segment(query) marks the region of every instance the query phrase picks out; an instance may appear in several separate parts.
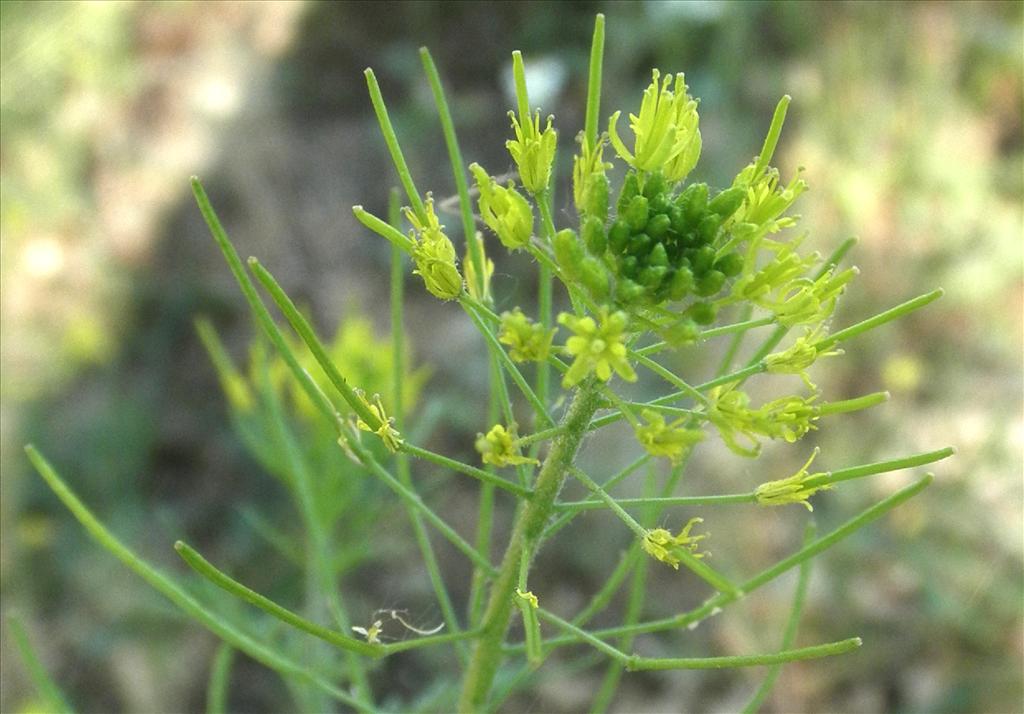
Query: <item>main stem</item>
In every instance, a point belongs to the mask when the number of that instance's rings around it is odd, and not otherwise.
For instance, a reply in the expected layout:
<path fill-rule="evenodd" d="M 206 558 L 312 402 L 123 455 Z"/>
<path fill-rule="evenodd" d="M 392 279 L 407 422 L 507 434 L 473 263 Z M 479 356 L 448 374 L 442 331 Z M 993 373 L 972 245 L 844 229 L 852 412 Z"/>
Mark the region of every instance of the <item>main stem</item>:
<path fill-rule="evenodd" d="M 554 440 L 537 478 L 532 498 L 521 511 L 516 521 L 498 574 L 493 583 L 483 620 L 481 633 L 465 676 L 459 707 L 459 712 L 479 712 L 485 707 L 494 677 L 502 658 L 501 647 L 508 628 L 514 605 L 514 592 L 524 551 L 531 557 L 549 519 L 554 513 L 553 504 L 564 483 L 568 469 L 575 457 L 590 421 L 600 404 L 599 385 L 588 381 L 577 392 L 560 426 L 563 430 Z"/>

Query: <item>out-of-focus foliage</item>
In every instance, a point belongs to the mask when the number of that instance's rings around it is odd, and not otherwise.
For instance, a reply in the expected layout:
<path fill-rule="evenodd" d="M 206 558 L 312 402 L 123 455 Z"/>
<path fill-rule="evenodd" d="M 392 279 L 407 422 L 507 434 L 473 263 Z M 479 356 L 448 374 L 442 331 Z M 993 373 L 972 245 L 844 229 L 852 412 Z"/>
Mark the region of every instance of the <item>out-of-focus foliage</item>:
<path fill-rule="evenodd" d="M 946 298 L 813 375 L 836 399 L 886 387 L 896 397 L 888 407 L 853 417 L 857 429 L 822 430 L 815 437 L 834 468 L 950 442 L 961 450 L 922 497 L 816 564 L 800 636 L 810 643 L 854 630 L 865 633 L 866 649 L 838 665 L 788 665 L 768 707 L 772 711 L 1014 711 L 1020 708 L 1022 651 L 1021 330 L 1024 166 L 1022 8 L 1019 3 L 817 3 L 407 4 L 4 3 L 1 10 L 2 289 L 3 605 L 20 607 L 45 660 L 72 700 L 87 710 L 156 710 L 169 701 L 199 707 L 213 644 L 91 546 L 25 476 L 18 445 L 31 439 L 48 451 L 117 533 L 168 565 L 173 533 L 188 531 L 255 586 L 296 603 L 303 594 L 288 569 L 261 567 L 281 555 L 265 537 L 288 532 L 295 510 L 228 433 L 212 370 L 192 333 L 191 316 L 200 308 L 216 316 L 232 354 L 243 354 L 250 337 L 235 326 L 242 313 L 190 208 L 174 209 L 186 194 L 186 175 L 230 152 L 225 205 L 233 235 L 251 247 L 287 243 L 314 315 L 341 313 L 351 284 L 367 289 L 363 304 L 381 304 L 386 263 L 379 247 L 351 241 L 350 204 L 384 200 L 393 178 L 382 150 L 366 140 L 373 128 L 360 70 L 379 66 L 400 133 L 410 137 L 412 170 L 428 185 L 450 185 L 443 147 L 416 64 L 415 46 L 430 45 L 445 76 L 467 161 L 512 169 L 494 137 L 504 136 L 512 82 L 499 69 L 513 46 L 536 58 L 531 98 L 563 126 L 580 126 L 592 14 L 601 8 L 617 33 L 606 54 L 605 106 L 629 107 L 652 67 L 685 72 L 706 128 L 697 178 L 720 188 L 756 152 L 775 101 L 786 91 L 794 96 L 778 157 L 786 176 L 802 164 L 811 189 L 800 202 L 811 247 L 824 251 L 851 234 L 861 239 L 850 260 L 862 273 L 834 321 L 839 326 L 940 284 Z M 433 383 L 449 392 L 443 415 L 465 433 L 445 448 L 470 449 L 484 406 L 475 398 L 484 376 L 463 371 L 460 349 L 481 349 L 427 302 L 412 307 L 410 340 L 438 370 Z M 617 706 L 621 711 L 674 709 L 684 700 L 715 711 L 739 707 L 756 682 L 709 673 L 664 680 L 648 675 L 627 676 Z M 775 646 L 791 592 L 785 581 L 744 605 L 752 616 L 719 617 L 694 632 L 694 651 L 759 651 Z M 715 551 L 748 553 L 736 569 L 792 550 L 800 536 L 793 519 L 769 514 L 753 539 L 738 508 L 715 519 Z M 594 528 L 576 528 L 578 560 L 547 565 L 564 585 L 551 604 L 570 608 L 622 544 Z M 371 609 L 411 599 L 399 558 L 353 570 L 341 588 Z M 862 490 L 840 489 L 814 503 L 824 526 L 903 481 L 897 473 Z M 247 692 L 231 705 L 253 711 L 278 709 L 288 700 L 244 661 L 235 672 Z M 578 692 L 537 687 L 539 700 L 509 705 L 578 710 L 599 674 L 580 672 Z M 26 679 L 4 644 L 1 710 L 29 706 Z M 740 462 L 723 451 L 693 465 L 712 491 Z M 654 580 L 652 615 L 674 613 L 689 596 Z M 394 691 L 418 690 L 428 671 L 383 670 Z M 771 476 L 796 471 L 807 452 L 767 453 Z M 556 178 L 561 206 L 572 206 L 565 157 Z M 509 281 L 515 257 L 496 255 L 495 281 Z M 448 494 L 453 514 L 468 496 Z"/>

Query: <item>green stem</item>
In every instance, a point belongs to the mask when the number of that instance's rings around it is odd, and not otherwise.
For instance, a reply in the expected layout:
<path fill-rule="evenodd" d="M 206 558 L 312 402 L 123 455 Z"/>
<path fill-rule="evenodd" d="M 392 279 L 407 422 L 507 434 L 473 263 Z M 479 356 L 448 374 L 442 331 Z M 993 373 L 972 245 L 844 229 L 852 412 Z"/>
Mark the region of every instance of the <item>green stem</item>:
<path fill-rule="evenodd" d="M 862 410 L 887 402 L 890 398 L 890 394 L 887 390 L 882 392 L 877 392 L 850 399 L 823 403 L 816 408 L 819 416 L 826 416 Z"/>
<path fill-rule="evenodd" d="M 861 638 L 855 637 L 835 642 L 796 649 L 787 650 L 770 654 L 730 656 L 703 658 L 644 658 L 633 655 L 626 663 L 627 670 L 634 671 L 691 669 L 719 669 L 771 665 L 818 658 L 843 654 L 859 648 L 862 644 Z"/>
<path fill-rule="evenodd" d="M 531 551 L 538 542 L 552 512 L 553 504 L 565 480 L 567 470 L 575 457 L 584 436 L 584 430 L 599 403 L 597 386 L 589 381 L 578 390 L 563 420 L 567 430 L 555 439 L 537 477 L 534 497 L 520 510 L 498 574 L 492 584 L 488 604 L 483 617 L 483 629 L 464 679 L 459 710 L 465 712 L 479 712 L 486 704 L 493 680 L 502 659 L 501 647 L 509 624 L 520 563 L 524 550 Z"/>
<path fill-rule="evenodd" d="M 40 696 L 49 711 L 71 714 L 74 710 L 45 668 L 36 653 L 20 620 L 13 613 L 8 613 L 6 618 L 8 627 L 16 648 L 37 692 Z"/>
<path fill-rule="evenodd" d="M 404 358 L 405 347 L 404 318 L 404 284 L 403 253 L 397 245 L 392 245 L 390 289 L 392 366 L 392 401 L 394 412 L 395 427 L 400 433 L 405 429 L 404 407 L 402 389 L 405 377 Z M 442 576 L 438 562 L 423 520 L 419 513 L 410 506 L 406 505 L 407 514 L 413 527 L 414 534 L 445 623 L 451 635 L 459 635 L 461 629 L 451 598 Z M 412 488 L 412 482 L 408 452 L 401 451 L 395 454 L 395 463 L 398 479 L 405 487 Z M 392 189 L 389 202 L 389 221 L 397 228 L 400 218 L 397 190 Z M 456 640 L 458 653 L 464 662 L 468 654 L 461 642 Z"/>
<path fill-rule="evenodd" d="M 231 668 L 233 663 L 235 650 L 228 643 L 221 643 L 214 656 L 207 690 L 206 709 L 207 714 L 228 714 L 228 696 Z"/>
<path fill-rule="evenodd" d="M 791 569 L 814 557 L 919 493 L 933 481 L 933 476 L 928 474 L 920 480 L 866 509 L 826 535 L 805 546 L 795 553 L 762 570 L 739 587 L 739 597 L 721 593 L 714 596 L 695 609 L 675 616 L 627 627 L 613 627 L 591 632 L 590 636 L 605 639 L 617 637 L 630 633 L 637 634 L 648 633 L 691 626 L 718 612 L 724 607 L 740 597 L 747 595 Z M 576 637 L 548 638 L 545 645 L 548 649 L 574 643 L 580 640 Z"/>
<path fill-rule="evenodd" d="M 311 683 L 336 699 L 361 711 L 367 710 L 361 701 L 334 686 L 328 679 L 279 654 L 277 650 L 256 640 L 228 623 L 204 607 L 190 594 L 158 570 L 143 560 L 108 531 L 103 525 L 69 488 L 52 467 L 32 446 L 27 446 L 26 451 L 38 473 L 94 540 L 178 607 L 220 638 L 264 665 L 282 674 Z"/>
<path fill-rule="evenodd" d="M 364 71 L 371 99 L 383 136 L 399 177 L 415 214 L 421 222 L 426 223 L 426 212 L 420 195 L 416 188 L 402 152 L 392 125 L 376 78 L 372 69 L 368 68 Z"/>
<path fill-rule="evenodd" d="M 899 318 L 931 303 L 944 295 L 944 290 L 938 289 L 902 303 L 868 319 L 834 333 L 813 346 L 820 352 L 825 351 L 834 345 L 852 338 L 884 324 Z"/>
<path fill-rule="evenodd" d="M 669 370 L 653 360 L 634 351 L 628 351 L 629 356 L 677 388 L 703 405 L 708 406 L 710 403 L 706 397 L 696 388 L 690 385 Z"/>
<path fill-rule="evenodd" d="M 182 541 L 177 541 L 174 546 L 175 550 L 188 565 L 200 575 L 231 594 L 264 611 L 287 624 L 344 650 L 371 657 L 379 657 L 383 655 L 383 649 L 378 645 L 368 643 L 319 625 L 281 606 L 230 577 L 205 560 L 199 553 Z"/>
<path fill-rule="evenodd" d="M 478 280 L 477 294 L 484 295 L 484 257 L 480 246 L 474 238 L 475 224 L 462 155 L 439 73 L 427 47 L 421 47 L 420 52 L 422 64 L 433 94 L 446 144 L 457 190 L 464 235 L 468 252 Z"/>
<path fill-rule="evenodd" d="M 555 424 L 545 406 L 526 381 L 522 374 L 502 347 L 495 336 L 476 312 L 468 301 L 460 300 L 460 304 L 484 337 L 491 352 L 497 359 L 530 404 L 536 415 L 538 422 L 545 426 Z"/>
<path fill-rule="evenodd" d="M 721 593 L 736 593 L 736 587 L 726 577 L 719 573 L 685 549 L 680 548 L 673 551 L 682 563 L 695 574 Z M 594 494 L 598 496 L 619 518 L 626 525 L 642 540 L 647 536 L 648 530 L 633 518 L 605 491 L 584 472 L 578 468 L 570 467 L 570 471 Z"/>
<path fill-rule="evenodd" d="M 797 586 L 795 591 L 793 603 L 780 646 L 783 651 L 792 648 L 795 641 L 798 628 L 806 598 L 812 561 L 804 561 L 799 568 Z M 755 714 L 774 686 L 782 669 L 782 664 L 778 663 L 770 667 L 763 681 L 743 710 L 743 714 Z M 815 528 L 813 521 L 805 527 L 804 543 L 806 544 L 813 539 Z"/>

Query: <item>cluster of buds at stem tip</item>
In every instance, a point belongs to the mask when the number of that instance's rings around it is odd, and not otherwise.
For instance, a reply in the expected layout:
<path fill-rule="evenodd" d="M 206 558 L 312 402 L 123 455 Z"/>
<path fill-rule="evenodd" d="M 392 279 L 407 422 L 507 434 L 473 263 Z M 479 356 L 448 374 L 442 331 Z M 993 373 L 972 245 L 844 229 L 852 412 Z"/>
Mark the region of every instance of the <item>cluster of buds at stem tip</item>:
<path fill-rule="evenodd" d="M 678 464 L 690 448 L 705 438 L 705 433 L 701 430 L 682 427 L 685 419 L 681 418 L 667 425 L 662 414 L 654 410 L 646 409 L 641 412 L 641 416 L 647 423 L 636 427 L 635 431 L 638 441 L 648 453 L 654 456 L 666 457 L 674 464 Z"/>
<path fill-rule="evenodd" d="M 520 249 L 528 244 L 533 233 L 534 221 L 533 209 L 528 201 L 514 188 L 514 184 L 510 181 L 507 187 L 503 187 L 489 175 L 479 164 L 473 163 L 469 167 L 475 178 L 479 191 L 479 210 L 485 224 L 496 234 L 503 245 L 510 250 Z"/>
<path fill-rule="evenodd" d="M 543 325 L 530 319 L 517 307 L 511 312 L 502 312 L 498 338 L 500 342 L 510 347 L 509 355 L 512 360 L 518 362 L 536 361 L 543 362 L 548 358 L 553 338 L 557 328 L 545 329 Z"/>
<path fill-rule="evenodd" d="M 601 308 L 597 321 L 591 317 L 576 317 L 565 313 L 559 314 L 558 322 L 568 328 L 575 334 L 567 340 L 565 351 L 576 358 L 565 375 L 562 383 L 564 388 L 573 387 L 593 372 L 600 381 L 608 381 L 614 372 L 627 382 L 637 381 L 636 373 L 626 358 L 627 350 L 624 340 L 628 323 L 628 316 L 621 311 L 611 313 L 605 308 Z"/>
<path fill-rule="evenodd" d="M 809 511 L 814 511 L 808 499 L 819 490 L 830 489 L 832 485 L 825 483 L 814 485 L 808 482 L 824 475 L 822 473 L 808 474 L 808 468 L 820 452 L 820 448 L 815 448 L 808 460 L 799 471 L 787 478 L 764 483 L 757 487 L 755 493 L 757 504 L 765 506 L 775 506 L 796 503 L 803 505 Z"/>
<path fill-rule="evenodd" d="M 522 456 L 517 441 L 518 437 L 515 423 L 507 428 L 499 423 L 493 427 L 486 435 L 478 433 L 475 445 L 476 450 L 481 454 L 483 463 L 501 467 L 524 464 L 538 464 L 538 460 Z"/>
<path fill-rule="evenodd" d="M 705 557 L 709 553 L 697 551 L 699 541 L 708 537 L 707 533 L 695 536 L 690 536 L 690 531 L 694 526 L 703 522 L 702 518 L 696 517 L 690 519 L 676 536 L 666 529 L 660 528 L 647 530 L 642 541 L 642 547 L 650 555 L 656 559 L 678 570 L 681 559 L 681 553 L 687 553 L 692 557 L 698 559 Z"/>
<path fill-rule="evenodd" d="M 462 292 L 463 280 L 456 263 L 456 252 L 450 239 L 445 235 L 434 210 L 432 197 L 428 194 L 424 206 L 424 220 L 420 219 L 412 209 L 406 207 L 405 214 L 413 228 L 409 236 L 415 241 L 410 252 L 417 267 L 414 272 L 421 275 L 428 291 L 442 300 L 456 299 Z"/>
<path fill-rule="evenodd" d="M 661 172 L 666 180 L 674 182 L 684 179 L 697 163 L 703 145 L 698 125 L 697 102 L 688 95 L 684 74 L 668 75 L 659 83 L 660 72 L 655 68 L 652 81 L 644 93 L 639 115 L 629 114 L 630 125 L 635 137 L 634 152 L 629 152 L 617 131 L 617 122 L 621 113 L 616 111 L 609 120 L 609 133 L 611 142 L 619 156 L 637 170 L 647 172 Z"/>

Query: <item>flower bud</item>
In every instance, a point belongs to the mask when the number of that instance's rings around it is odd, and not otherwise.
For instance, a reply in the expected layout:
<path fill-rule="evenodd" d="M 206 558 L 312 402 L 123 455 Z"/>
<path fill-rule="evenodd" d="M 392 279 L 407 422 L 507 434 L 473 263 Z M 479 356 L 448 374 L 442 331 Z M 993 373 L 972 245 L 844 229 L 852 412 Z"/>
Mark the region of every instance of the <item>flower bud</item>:
<path fill-rule="evenodd" d="M 506 142 L 506 146 L 517 165 L 522 185 L 533 195 L 544 192 L 548 186 L 557 143 L 556 133 L 552 126 L 553 117 L 548 117 L 546 128 L 541 132 L 540 125 L 540 114 L 539 109 L 532 118 L 528 116 L 519 118 L 511 111 L 509 115 L 517 138 Z"/>
<path fill-rule="evenodd" d="M 479 164 L 473 163 L 469 167 L 475 178 L 480 194 L 478 204 L 480 212 L 485 224 L 496 234 L 504 246 L 510 250 L 518 249 L 527 245 L 533 233 L 534 217 L 532 208 L 527 200 L 516 190 L 511 182 L 507 187 L 501 187 Z"/>

